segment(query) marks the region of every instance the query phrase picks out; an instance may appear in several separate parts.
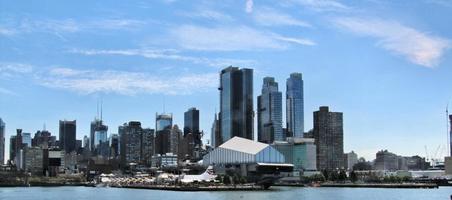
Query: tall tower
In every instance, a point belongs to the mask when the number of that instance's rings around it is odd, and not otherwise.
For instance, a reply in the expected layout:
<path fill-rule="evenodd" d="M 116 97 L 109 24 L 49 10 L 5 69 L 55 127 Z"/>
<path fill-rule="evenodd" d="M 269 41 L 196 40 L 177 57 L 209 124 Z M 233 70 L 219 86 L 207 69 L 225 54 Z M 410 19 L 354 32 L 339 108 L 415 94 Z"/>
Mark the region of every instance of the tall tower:
<path fill-rule="evenodd" d="M 70 153 L 76 150 L 76 120 L 71 121 L 61 120 L 59 122 L 59 147 L 67 153 Z"/>
<path fill-rule="evenodd" d="M 0 118 L 0 165 L 4 164 L 5 145 L 5 125 L 4 121 Z"/>
<path fill-rule="evenodd" d="M 292 73 L 287 80 L 286 85 L 286 115 L 287 131 L 289 136 L 293 137 L 302 138 L 304 133 L 304 105 L 303 86 L 302 73 Z"/>
<path fill-rule="evenodd" d="M 313 133 L 315 141 L 317 148 L 317 170 L 335 170 L 344 167 L 343 150 L 343 114 L 340 112 L 330 112 L 328 106 L 323 106 L 319 108 L 319 111 L 315 111 L 313 117 L 314 122 L 313 127 Z"/>
<path fill-rule="evenodd" d="M 258 141 L 265 143 L 271 143 L 276 140 L 277 141 L 281 141 L 285 140 L 285 136 L 283 135 L 282 124 L 282 93 L 278 91 L 278 84 L 273 77 L 266 77 L 263 79 L 262 94 L 258 98 L 257 106 L 258 105 L 257 111 L 258 119 Z"/>
<path fill-rule="evenodd" d="M 184 126 L 183 130 L 184 136 L 185 136 L 190 133 L 192 133 L 194 138 L 194 141 L 195 145 L 201 144 L 201 135 L 199 125 L 199 110 L 193 107 L 184 113 Z"/>
<path fill-rule="evenodd" d="M 451 158 L 452 156 L 452 115 L 449 115 L 449 125 L 450 123 L 449 128 L 450 128 L 449 133 L 449 138 L 450 154 Z"/>
<path fill-rule="evenodd" d="M 252 69 L 233 67 L 232 66 L 222 70 L 220 74 L 220 110 L 219 117 L 221 141 L 215 145 L 220 145 L 235 136 L 236 136 L 253 140 L 254 117 L 253 104 L 253 71 Z"/>

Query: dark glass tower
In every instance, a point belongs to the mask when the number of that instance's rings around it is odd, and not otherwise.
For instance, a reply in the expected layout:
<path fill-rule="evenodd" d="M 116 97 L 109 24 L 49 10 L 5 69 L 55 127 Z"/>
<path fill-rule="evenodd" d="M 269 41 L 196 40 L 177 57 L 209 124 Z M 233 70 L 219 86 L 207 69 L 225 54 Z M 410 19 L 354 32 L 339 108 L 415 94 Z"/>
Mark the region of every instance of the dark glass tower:
<path fill-rule="evenodd" d="M 287 80 L 286 87 L 286 119 L 288 136 L 302 138 L 304 133 L 304 107 L 303 86 L 302 73 L 292 73 Z"/>
<path fill-rule="evenodd" d="M 0 165 L 4 164 L 5 145 L 5 124 L 1 118 L 0 119 Z"/>
<path fill-rule="evenodd" d="M 253 101 L 253 70 L 245 68 L 240 69 L 237 67 L 229 67 L 222 70 L 220 74 L 220 111 L 219 116 L 221 141 L 215 141 L 216 145 L 220 145 L 235 136 L 241 137 L 253 140 L 253 124 L 254 120 Z"/>
<path fill-rule="evenodd" d="M 67 153 L 70 153 L 76 150 L 76 120 L 72 121 L 68 121 L 64 120 L 65 121 L 60 120 L 59 123 L 59 147 Z"/>
<path fill-rule="evenodd" d="M 313 133 L 314 137 L 317 148 L 317 170 L 334 170 L 339 169 L 344 167 L 343 152 L 343 114 L 340 112 L 330 112 L 328 106 L 323 106 L 319 108 L 319 111 L 314 111 L 313 120 L 314 118 Z"/>
<path fill-rule="evenodd" d="M 265 77 L 263 81 L 262 94 L 258 98 L 258 107 L 257 111 L 258 115 L 258 141 L 265 143 L 271 143 L 276 140 L 277 141 L 285 141 L 285 136 L 283 135 L 282 122 L 282 93 L 278 91 L 278 84 L 273 77 Z"/>
<path fill-rule="evenodd" d="M 190 108 L 189 110 L 184 113 L 184 127 L 183 131 L 184 135 L 185 136 L 190 133 L 194 134 L 193 135 L 195 145 L 200 144 L 201 144 L 201 135 L 199 127 L 199 110 L 198 110 L 195 108 Z"/>

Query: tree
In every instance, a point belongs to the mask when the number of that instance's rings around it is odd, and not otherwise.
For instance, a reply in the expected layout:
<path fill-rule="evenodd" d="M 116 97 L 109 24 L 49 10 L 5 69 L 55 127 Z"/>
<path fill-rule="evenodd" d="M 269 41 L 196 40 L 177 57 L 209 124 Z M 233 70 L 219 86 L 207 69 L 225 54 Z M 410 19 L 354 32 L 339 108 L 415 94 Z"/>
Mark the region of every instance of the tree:
<path fill-rule="evenodd" d="M 339 181 L 345 181 L 347 178 L 346 172 L 343 170 L 342 169 L 339 173 L 338 178 Z"/>
<path fill-rule="evenodd" d="M 230 176 L 228 175 L 224 175 L 223 178 L 223 182 L 226 186 L 227 185 L 231 184 Z"/>
<path fill-rule="evenodd" d="M 351 171 L 350 174 L 350 178 L 349 176 L 350 180 L 350 181 L 355 182 L 358 180 L 357 173 L 356 175 L 355 171 Z"/>

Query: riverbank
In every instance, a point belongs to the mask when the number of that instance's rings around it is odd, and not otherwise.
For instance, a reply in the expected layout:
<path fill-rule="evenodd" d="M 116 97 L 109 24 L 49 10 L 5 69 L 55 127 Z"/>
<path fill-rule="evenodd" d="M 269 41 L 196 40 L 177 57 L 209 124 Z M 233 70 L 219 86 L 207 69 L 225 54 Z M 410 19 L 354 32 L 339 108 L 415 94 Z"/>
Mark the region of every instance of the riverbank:
<path fill-rule="evenodd" d="M 324 183 L 319 185 L 321 186 L 319 187 L 338 187 L 359 188 L 398 188 L 402 189 L 406 188 L 410 189 L 411 188 L 419 188 L 430 189 L 434 189 L 438 188 L 438 185 L 434 183 L 387 183 L 389 184 L 383 183 Z"/>
<path fill-rule="evenodd" d="M 264 188 L 264 187 L 256 185 L 226 185 L 204 186 L 192 186 L 170 185 L 146 185 L 136 184 L 132 184 L 124 186 L 120 185 L 109 185 L 109 187 L 119 188 L 140 189 L 159 190 L 180 191 L 257 191 L 268 190 Z"/>

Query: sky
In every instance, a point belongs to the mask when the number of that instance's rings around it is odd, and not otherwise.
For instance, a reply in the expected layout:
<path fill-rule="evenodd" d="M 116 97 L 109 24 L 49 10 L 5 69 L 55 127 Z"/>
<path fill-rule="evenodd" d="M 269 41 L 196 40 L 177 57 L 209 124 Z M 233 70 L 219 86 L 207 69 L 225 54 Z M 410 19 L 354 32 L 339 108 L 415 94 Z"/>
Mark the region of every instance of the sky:
<path fill-rule="evenodd" d="M 6 124 L 6 157 L 8 157 L 9 139 L 18 127 L 33 134 L 44 126 L 58 137 L 58 120 L 77 120 L 77 139 L 88 135 L 90 122 L 96 117 L 98 101 L 103 100 L 103 120 L 109 127 L 109 133 L 117 133 L 118 126 L 133 120 L 141 121 L 144 127 L 155 128 L 155 113 L 173 112 L 174 123 L 183 126 L 183 113 L 191 107 L 200 109 L 200 125 L 205 134 L 204 140 L 208 141 L 215 112 L 219 111 L 219 71 L 228 66 L 254 68 L 254 97 L 260 94 L 263 76 L 273 76 L 279 84 L 279 90 L 285 93 L 285 81 L 293 71 L 303 73 L 305 104 L 305 132 L 312 128 L 312 113 L 320 106 L 329 106 L 331 111 L 344 112 L 344 152 L 353 150 L 367 159 L 374 159 L 376 151 L 384 149 L 402 155 L 418 155 L 438 158 L 447 153 L 446 105 L 452 102 L 452 2 L 445 0 L 394 1 L 356 0 L 343 1 L 333 0 L 257 0 L 189 1 L 183 0 L 127 1 L 50 1 L 0 0 L 0 116 Z"/>

